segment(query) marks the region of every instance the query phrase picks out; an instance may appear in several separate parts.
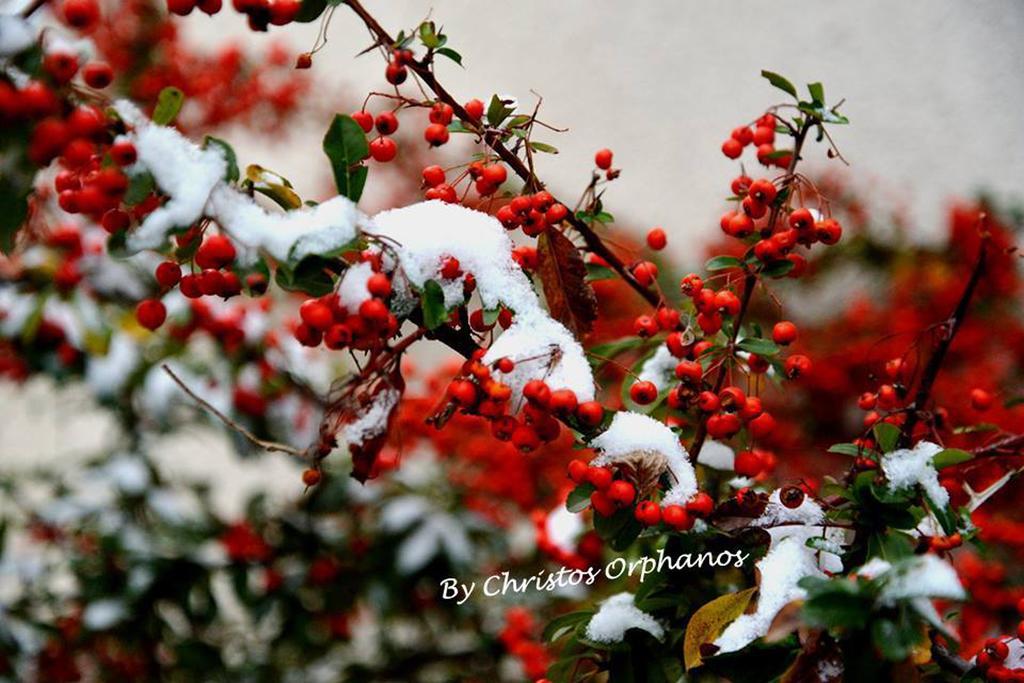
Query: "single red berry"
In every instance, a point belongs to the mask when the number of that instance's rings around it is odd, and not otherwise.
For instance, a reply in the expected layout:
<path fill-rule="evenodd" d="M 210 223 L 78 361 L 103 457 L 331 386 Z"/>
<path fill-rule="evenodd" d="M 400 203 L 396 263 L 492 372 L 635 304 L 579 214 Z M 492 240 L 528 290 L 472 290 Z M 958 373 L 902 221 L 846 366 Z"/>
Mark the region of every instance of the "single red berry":
<path fill-rule="evenodd" d="M 636 496 L 636 492 L 635 487 L 630 483 L 622 480 L 618 480 L 611 483 L 607 492 L 608 497 L 615 502 L 623 506 L 627 506 L 633 503 Z"/>
<path fill-rule="evenodd" d="M 384 273 L 374 273 L 367 281 L 367 289 L 371 295 L 384 299 L 391 294 L 392 288 L 390 279 Z"/>
<path fill-rule="evenodd" d="M 448 393 L 450 398 L 458 404 L 464 407 L 469 407 L 475 404 L 478 397 L 476 385 L 471 381 L 463 379 L 456 379 L 451 382 L 448 387 Z"/>
<path fill-rule="evenodd" d="M 390 61 L 386 68 L 385 77 L 388 82 L 394 85 L 398 85 L 402 83 L 407 79 L 408 71 L 406 67 L 396 61 Z"/>
<path fill-rule="evenodd" d="M 295 68 L 302 70 L 306 69 L 310 69 L 312 65 L 312 57 L 311 53 L 300 53 L 296 60 Z"/>
<path fill-rule="evenodd" d="M 970 400 L 972 408 L 977 411 L 982 412 L 986 411 L 991 408 L 994 402 L 994 396 L 989 392 L 979 388 L 975 388 L 970 393 Z"/>
<path fill-rule="evenodd" d="M 730 159 L 738 159 L 742 154 L 743 148 L 743 144 L 731 137 L 722 144 L 721 150 L 723 154 Z"/>
<path fill-rule="evenodd" d="M 229 238 L 220 234 L 211 234 L 206 236 L 195 255 L 195 261 L 198 266 L 204 269 L 218 269 L 223 268 L 233 262 L 236 257 L 236 250 Z"/>
<path fill-rule="evenodd" d="M 640 502 L 637 506 L 634 513 L 636 519 L 646 526 L 655 526 L 661 522 L 661 510 L 657 504 L 650 500 Z"/>
<path fill-rule="evenodd" d="M 512 434 L 511 439 L 512 444 L 519 450 L 523 452 L 530 452 L 536 449 L 540 444 L 540 440 L 536 431 L 531 427 L 527 425 L 519 425 Z"/>
<path fill-rule="evenodd" d="M 483 117 L 484 111 L 484 103 L 478 99 L 473 99 L 464 104 L 464 109 L 470 118 L 474 120 L 479 120 Z"/>
<path fill-rule="evenodd" d="M 378 132 L 382 135 L 388 135 L 392 134 L 398 130 L 399 124 L 398 120 L 394 112 L 386 111 L 378 115 L 375 120 L 375 125 Z"/>
<path fill-rule="evenodd" d="M 693 519 L 681 505 L 668 505 L 662 509 L 662 520 L 668 525 L 679 531 L 687 530 L 693 526 Z"/>
<path fill-rule="evenodd" d="M 786 359 L 784 366 L 786 376 L 792 379 L 805 375 L 811 371 L 812 364 L 809 358 L 804 355 L 797 354 Z"/>
<path fill-rule="evenodd" d="M 390 312 L 386 304 L 378 298 L 372 298 L 365 301 L 360 304 L 359 311 L 359 317 L 374 325 L 380 325 L 387 322 L 389 318 Z"/>
<path fill-rule="evenodd" d="M 112 159 L 120 166 L 127 166 L 133 164 L 137 159 L 137 152 L 133 143 L 127 140 L 118 140 L 111 145 L 109 152 Z"/>
<path fill-rule="evenodd" d="M 84 31 L 88 31 L 96 25 L 100 17 L 100 11 L 98 3 L 94 0 L 64 0 L 61 9 L 64 19 L 70 26 Z"/>
<path fill-rule="evenodd" d="M 369 145 L 370 156 L 376 161 L 384 163 L 388 162 L 394 159 L 397 153 L 397 145 L 394 140 L 388 137 L 378 137 L 371 141 Z"/>
<path fill-rule="evenodd" d="M 428 187 L 436 187 L 444 183 L 446 179 L 444 169 L 440 166 L 434 164 L 423 169 L 422 175 L 424 184 Z"/>
<path fill-rule="evenodd" d="M 602 170 L 607 170 L 611 168 L 613 157 L 613 152 L 609 149 L 602 149 L 595 153 L 595 163 L 596 167 Z"/>
<path fill-rule="evenodd" d="M 155 271 L 155 277 L 160 286 L 166 290 L 177 285 L 181 278 L 181 270 L 178 263 L 171 261 L 166 261 L 159 264 Z"/>
<path fill-rule="evenodd" d="M 113 234 L 121 231 L 127 229 L 131 221 L 130 215 L 126 212 L 120 209 L 109 209 L 104 213 L 101 219 L 101 225 L 108 233 Z"/>
<path fill-rule="evenodd" d="M 649 231 L 646 237 L 646 241 L 649 248 L 656 251 L 664 249 L 667 244 L 667 237 L 665 231 L 659 227 L 655 227 Z"/>
<path fill-rule="evenodd" d="M 299 311 L 300 316 L 303 322 L 316 330 L 321 331 L 328 329 L 334 322 L 334 316 L 329 306 L 318 299 L 309 299 L 302 304 Z"/>
<path fill-rule="evenodd" d="M 495 186 L 499 186 L 505 182 L 507 178 L 507 171 L 504 165 L 500 164 L 491 164 L 484 167 L 482 177 L 488 182 Z"/>
<path fill-rule="evenodd" d="M 612 470 L 602 467 L 589 466 L 586 475 L 586 480 L 598 490 L 605 490 L 611 485 L 613 478 Z"/>
<path fill-rule="evenodd" d="M 714 508 L 714 501 L 708 493 L 700 491 L 686 504 L 686 510 L 692 515 L 699 518 L 703 518 L 710 515 Z"/>
<path fill-rule="evenodd" d="M 752 179 L 745 175 L 740 175 L 733 180 L 730 187 L 734 195 L 739 196 L 745 195 L 749 190 L 752 180 Z"/>
<path fill-rule="evenodd" d="M 346 324 L 333 324 L 324 334 L 324 343 L 329 349 L 338 350 L 345 348 L 352 341 L 352 331 Z"/>
<path fill-rule="evenodd" d="M 454 113 L 453 108 L 446 103 L 438 102 L 431 107 L 429 114 L 429 120 L 433 123 L 447 126 L 452 121 Z"/>
<path fill-rule="evenodd" d="M 568 476 L 575 483 L 580 484 L 586 481 L 588 466 L 584 461 L 577 459 L 569 461 L 568 468 Z"/>
<path fill-rule="evenodd" d="M 617 507 L 613 501 L 601 490 L 597 490 L 592 493 L 590 497 L 591 505 L 596 513 L 603 517 L 611 517 L 615 512 Z"/>
<path fill-rule="evenodd" d="M 548 407 L 552 412 L 562 414 L 570 414 L 574 412 L 578 405 L 578 401 L 575 392 L 570 389 L 559 389 L 551 392 Z"/>
<path fill-rule="evenodd" d="M 141 326 L 149 330 L 155 330 L 161 326 L 166 318 L 166 309 L 164 305 L 160 300 L 154 299 L 147 299 L 142 301 L 137 305 L 135 313 L 136 319 Z"/>
<path fill-rule="evenodd" d="M 731 138 L 737 141 L 744 146 L 749 145 L 753 139 L 753 132 L 748 126 L 742 126 L 734 129 L 731 133 Z"/>
<path fill-rule="evenodd" d="M 657 279 L 658 273 L 658 268 L 654 263 L 647 261 L 642 261 L 633 266 L 632 270 L 632 274 L 639 284 L 645 287 L 649 287 Z"/>
<path fill-rule="evenodd" d="M 550 405 L 551 391 L 547 384 L 542 380 L 538 379 L 531 379 L 523 387 L 522 393 L 529 403 L 537 407 L 546 408 Z"/>
<path fill-rule="evenodd" d="M 169 12 L 179 16 L 186 16 L 195 8 L 196 4 L 195 0 L 167 0 L 166 4 Z"/>
<path fill-rule="evenodd" d="M 656 385 L 649 381 L 640 381 L 633 384 L 630 389 L 630 397 L 637 405 L 646 405 L 651 403 L 658 398 L 658 389 Z"/>
<path fill-rule="evenodd" d="M 755 451 L 742 451 L 736 454 L 733 468 L 736 473 L 741 476 L 752 477 L 760 473 L 763 469 L 761 459 Z"/>
<path fill-rule="evenodd" d="M 322 475 L 321 470 L 314 468 L 308 468 L 302 472 L 302 478 L 303 484 L 307 487 L 312 487 L 317 485 L 321 481 Z"/>
<path fill-rule="evenodd" d="M 294 336 L 299 343 L 305 346 L 314 347 L 318 346 L 322 340 L 322 335 L 321 331 L 312 327 L 305 323 L 301 323 L 295 328 Z"/>
<path fill-rule="evenodd" d="M 79 62 L 77 56 L 73 54 L 61 51 L 53 51 L 46 54 L 43 59 L 43 67 L 53 80 L 59 84 L 64 84 L 72 80 L 79 68 Z"/>
<path fill-rule="evenodd" d="M 794 342 L 798 335 L 798 329 L 794 323 L 787 321 L 780 321 L 774 325 L 772 336 L 774 342 L 779 345 L 786 346 Z"/>
<path fill-rule="evenodd" d="M 351 114 L 351 118 L 356 121 L 358 125 L 362 128 L 364 132 L 368 133 L 372 130 L 374 123 L 373 116 L 368 112 L 364 110 L 360 110 Z"/>
<path fill-rule="evenodd" d="M 105 88 L 111 84 L 114 76 L 112 68 L 106 62 L 90 62 L 85 67 L 82 73 L 85 83 L 90 87 L 97 89 L 101 89 Z"/>
<path fill-rule="evenodd" d="M 587 401 L 580 404 L 577 408 L 576 413 L 577 417 L 583 425 L 591 428 L 596 427 L 601 424 L 604 418 L 604 408 L 598 401 Z"/>

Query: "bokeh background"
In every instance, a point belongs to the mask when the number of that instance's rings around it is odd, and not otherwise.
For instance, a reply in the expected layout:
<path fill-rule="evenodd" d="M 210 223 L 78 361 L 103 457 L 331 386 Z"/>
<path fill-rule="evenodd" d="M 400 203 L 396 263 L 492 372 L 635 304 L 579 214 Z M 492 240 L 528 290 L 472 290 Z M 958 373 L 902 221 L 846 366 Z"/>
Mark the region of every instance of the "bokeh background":
<path fill-rule="evenodd" d="M 366 4 L 391 32 L 411 27 L 429 15 L 441 25 L 468 68 L 443 63 L 440 77 L 459 99 L 487 98 L 494 92 L 516 95 L 525 105 L 543 96 L 542 119 L 569 131 L 547 137 L 561 152 L 541 159 L 541 174 L 561 195 L 575 197 L 588 181 L 593 151 L 610 146 L 623 173 L 607 195 L 607 205 L 621 223 L 638 231 L 661 224 L 670 236 L 667 258 L 695 265 L 703 254 L 701 246 L 715 235 L 726 182 L 735 168 L 718 150 L 731 128 L 783 96 L 758 75 L 762 67 L 781 72 L 798 84 L 821 80 L 830 98 L 843 98 L 852 126 L 837 131 L 835 138 L 851 167 L 841 172 L 881 209 L 903 211 L 915 237 L 925 241 L 942 238 L 949 201 L 984 190 L 1003 200 L 1019 196 L 1024 170 L 1024 143 L 1020 135 L 1024 96 L 1024 4 L 1016 0 L 965 2 L 954 0 L 865 1 L 854 3 L 751 2 L 647 1 L 628 7 L 613 2 L 521 0 L 513 4 L 461 0 L 427 2 L 367 0 Z M 327 159 L 315 152 L 330 112 L 357 109 L 366 93 L 383 85 L 380 63 L 373 57 L 354 58 L 371 41 L 355 18 L 341 10 L 330 24 L 327 45 L 315 55 L 311 113 L 288 129 L 257 139 L 242 131 L 226 131 L 245 162 L 259 161 L 292 179 L 302 195 L 314 196 L 328 188 Z M 25 385 L 0 384 L 0 469 L 9 471 L 97 452 L 114 430 L 105 414 L 92 407 L 87 391 L 37 378 Z M 293 466 L 270 455 L 263 466 L 238 465 L 220 431 L 196 427 L 166 440 L 157 449 L 173 472 L 211 471 L 226 511 L 239 507 L 246 491 L 267 487 L 283 496 L 294 495 L 298 478 L 278 475 Z M 265 35 L 251 33 L 232 11 L 211 18 L 197 12 L 176 22 L 194 46 L 219 45 L 227 36 L 255 54 L 277 40 L 297 53 L 313 47 L 320 24 L 274 27 Z M 386 182 L 371 182 L 367 208 L 385 203 L 391 194 Z M 816 149 L 807 166 L 811 172 L 824 166 L 824 154 Z"/>

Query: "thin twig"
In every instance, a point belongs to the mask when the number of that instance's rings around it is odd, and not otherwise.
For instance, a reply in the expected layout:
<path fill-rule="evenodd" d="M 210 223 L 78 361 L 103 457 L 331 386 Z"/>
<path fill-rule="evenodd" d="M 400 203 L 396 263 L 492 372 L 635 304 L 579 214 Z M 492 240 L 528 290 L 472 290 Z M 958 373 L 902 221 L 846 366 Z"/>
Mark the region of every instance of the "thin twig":
<path fill-rule="evenodd" d="M 661 295 L 639 283 L 622 260 L 610 249 L 590 226 L 571 213 L 565 218 L 583 238 L 588 250 L 604 259 L 623 280 L 636 291 L 652 306 L 659 306 Z M 479 122 L 469 116 L 465 109 L 437 80 L 428 62 L 413 61 L 407 65 L 440 100 L 451 106 L 453 111 L 466 127 L 472 130 L 479 130 Z M 509 166 L 526 184 L 540 190 L 545 188 L 544 183 L 534 176 L 521 159 L 504 145 L 496 132 L 490 131 L 482 136 L 482 141 Z M 345 0 L 347 4 L 363 22 L 378 42 L 383 45 L 393 45 L 395 41 L 376 19 L 363 6 L 359 0 Z"/>
<path fill-rule="evenodd" d="M 185 393 L 224 423 L 229 428 L 238 433 L 255 446 L 270 452 L 281 452 L 305 459 L 306 452 L 288 445 L 260 439 L 247 429 L 235 421 L 225 415 L 211 404 L 191 390 L 175 372 L 166 364 L 161 364 L 162 368 Z"/>

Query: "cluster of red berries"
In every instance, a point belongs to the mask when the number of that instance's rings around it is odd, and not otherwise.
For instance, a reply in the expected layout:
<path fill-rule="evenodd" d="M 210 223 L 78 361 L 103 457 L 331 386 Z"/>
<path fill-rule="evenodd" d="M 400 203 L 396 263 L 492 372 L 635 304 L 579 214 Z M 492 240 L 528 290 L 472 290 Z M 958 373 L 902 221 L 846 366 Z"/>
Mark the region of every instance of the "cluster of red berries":
<path fill-rule="evenodd" d="M 293 22 L 301 7 L 301 0 L 232 0 L 232 6 L 237 12 L 246 15 L 250 29 L 256 31 L 267 31 L 269 25 L 285 25 Z M 224 0 L 167 0 L 167 6 L 168 12 L 180 16 L 186 16 L 197 8 L 204 13 L 211 16 L 217 14 L 222 8 Z"/>
<path fill-rule="evenodd" d="M 617 472 L 611 467 L 601 467 L 589 465 L 581 460 L 572 460 L 568 466 L 568 477 L 577 484 L 588 484 L 595 489 L 590 496 L 590 503 L 595 512 L 603 517 L 609 517 L 622 508 L 633 508 L 636 519 L 646 526 L 656 526 L 662 523 L 678 531 L 691 529 L 695 520 L 710 515 L 715 504 L 712 499 L 706 492 L 699 492 L 685 505 L 668 505 L 662 508 L 653 500 L 636 501 L 637 493 L 635 485 L 623 477 L 616 478 Z"/>
<path fill-rule="evenodd" d="M 740 176 L 732 181 L 732 190 L 740 200 L 740 209 L 727 211 L 720 219 L 720 227 L 725 234 L 744 241 L 755 235 L 759 238 L 753 244 L 753 253 L 762 263 L 786 259 L 794 264 L 788 276 L 799 277 L 806 269 L 806 258 L 792 251 L 799 245 L 808 247 L 817 242 L 828 245 L 835 245 L 842 236 L 842 227 L 835 219 L 829 218 L 818 220 L 811 210 L 801 207 L 790 212 L 784 222 L 780 219 L 773 225 L 768 224 L 774 212 L 770 209 L 778 196 L 778 190 L 772 181 L 765 179 L 753 180 L 746 176 Z"/>
<path fill-rule="evenodd" d="M 303 346 L 318 347 L 322 342 L 328 349 L 337 350 L 348 348 L 367 351 L 378 346 L 398 332 L 399 322 L 386 303 L 392 289 L 390 279 L 385 273 L 375 272 L 367 281 L 366 287 L 370 297 L 361 303 L 357 311 L 350 311 L 341 303 L 337 293 L 332 293 L 316 298 L 306 300 L 299 309 L 301 322 L 294 328 L 294 336 Z"/>
<path fill-rule="evenodd" d="M 738 127 L 732 131 L 730 137 L 722 144 L 722 151 L 729 159 L 736 159 L 740 157 L 747 146 L 754 145 L 758 161 L 766 166 L 788 167 L 792 158 L 791 152 L 777 152 L 775 148 L 776 119 L 773 114 L 767 113 L 758 119 L 752 129 L 748 126 Z"/>
<path fill-rule="evenodd" d="M 549 226 L 555 225 L 565 220 L 568 215 L 567 207 L 555 201 L 554 197 L 547 191 L 540 191 L 531 195 L 521 195 L 516 197 L 497 211 L 496 217 L 508 231 L 512 231 L 521 228 L 525 235 L 532 237 L 540 236 Z"/>
<path fill-rule="evenodd" d="M 61 16 L 68 25 L 83 32 L 91 32 L 100 21 L 100 10 L 98 0 L 64 0 L 61 6 Z"/>
<path fill-rule="evenodd" d="M 613 153 L 611 149 L 604 148 L 596 152 L 594 159 L 595 165 L 599 170 L 604 171 L 606 180 L 610 181 L 615 179 L 620 175 L 621 171 L 612 167 L 613 157 Z"/>
<path fill-rule="evenodd" d="M 459 201 L 455 186 L 464 178 L 468 178 L 473 181 L 477 193 L 482 197 L 493 195 L 507 179 L 508 175 L 506 168 L 500 163 L 485 163 L 477 161 L 470 164 L 465 173 L 455 180 L 454 185 L 447 182 L 446 173 L 440 165 L 433 165 L 425 167 L 422 172 L 423 184 L 426 188 L 425 198 L 429 200 L 435 199 L 455 204 Z"/>
<path fill-rule="evenodd" d="M 88 62 L 85 66 L 80 68 L 78 55 L 58 49 L 47 52 L 44 56 L 42 65 L 45 72 L 53 81 L 56 86 L 68 85 L 80 71 L 84 83 L 89 87 L 97 89 L 103 89 L 110 85 L 113 81 L 114 76 L 112 68 L 105 62 L 96 60 Z"/>
<path fill-rule="evenodd" d="M 533 615 L 524 607 L 513 607 L 506 612 L 504 629 L 498 634 L 498 639 L 507 652 L 518 659 L 527 678 L 536 679 L 544 675 L 552 660 L 551 655 L 544 643 L 537 635 L 538 629 Z"/>
<path fill-rule="evenodd" d="M 509 441 L 521 452 L 533 452 L 543 443 L 549 443 L 558 438 L 561 430 L 560 419 L 573 421 L 583 429 L 590 430 L 600 425 L 604 418 L 604 408 L 596 401 L 579 402 L 574 392 L 569 389 L 552 390 L 542 379 L 529 380 L 523 387 L 522 394 L 525 400 L 518 417 L 507 413 L 513 392 L 511 387 L 492 376 L 492 369 L 508 375 L 515 369 L 515 362 L 508 358 L 497 359 L 490 367 L 481 361 L 484 352 L 478 351 L 464 363 L 461 374 L 449 383 L 447 391 L 449 402 L 465 412 L 482 416 L 491 421 L 491 431 L 494 437 L 502 441 Z"/>
<path fill-rule="evenodd" d="M 1008 642 L 1014 638 L 1004 636 L 988 639 L 976 657 L 975 664 L 983 673 L 986 681 L 999 682 L 1017 682 L 1024 681 L 1024 668 L 1010 668 L 1005 665 L 1010 653 Z M 1018 626 L 1015 638 L 1019 641 L 1024 640 L 1024 620 Z M 1018 605 L 1018 611 L 1024 615 L 1024 599 Z"/>

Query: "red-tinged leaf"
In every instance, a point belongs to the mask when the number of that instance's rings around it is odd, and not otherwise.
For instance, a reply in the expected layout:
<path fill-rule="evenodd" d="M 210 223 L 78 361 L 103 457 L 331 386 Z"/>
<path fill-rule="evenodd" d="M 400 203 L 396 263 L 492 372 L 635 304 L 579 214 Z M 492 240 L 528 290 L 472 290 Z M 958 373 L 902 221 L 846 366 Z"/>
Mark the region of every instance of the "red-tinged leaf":
<path fill-rule="evenodd" d="M 377 476 L 376 465 L 378 455 L 386 444 L 390 430 L 406 385 L 399 371 L 399 364 L 395 363 L 392 371 L 374 375 L 357 382 L 349 378 L 335 384 L 328 395 L 327 407 L 319 429 L 319 443 L 330 446 L 345 441 L 352 459 L 353 467 L 351 476 L 361 483 Z"/>
<path fill-rule="evenodd" d="M 556 230 L 550 228 L 540 236 L 537 243 L 538 261 L 538 271 L 550 314 L 578 336 L 590 331 L 598 313 L 596 296 L 587 280 L 587 269 L 579 249 L 566 237 Z"/>

